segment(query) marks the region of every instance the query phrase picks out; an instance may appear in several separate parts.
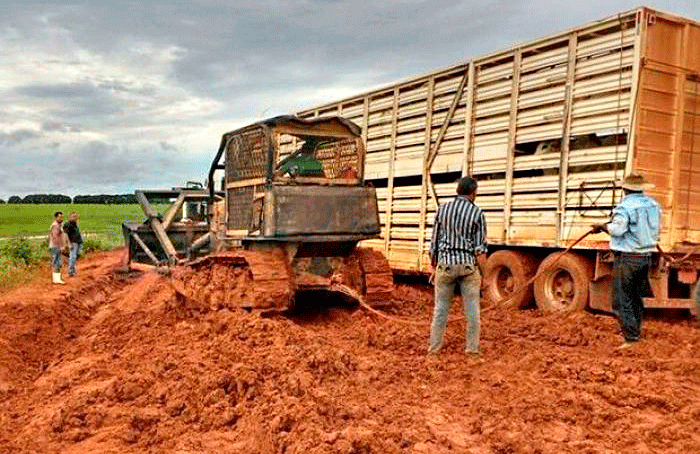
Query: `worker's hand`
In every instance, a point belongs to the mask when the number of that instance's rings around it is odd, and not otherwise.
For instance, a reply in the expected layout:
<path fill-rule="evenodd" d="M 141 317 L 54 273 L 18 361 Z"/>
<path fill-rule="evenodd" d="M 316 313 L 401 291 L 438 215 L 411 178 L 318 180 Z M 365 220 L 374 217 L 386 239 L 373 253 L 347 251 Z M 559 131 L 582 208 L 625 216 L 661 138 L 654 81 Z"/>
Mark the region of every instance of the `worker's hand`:
<path fill-rule="evenodd" d="M 434 271 L 432 271 L 429 277 L 429 283 L 432 285 L 436 284 L 435 283 L 435 275 Z"/>
<path fill-rule="evenodd" d="M 594 233 L 608 232 L 607 225 L 606 223 L 602 223 L 600 224 L 595 224 L 591 226 L 591 233 L 596 234 Z"/>

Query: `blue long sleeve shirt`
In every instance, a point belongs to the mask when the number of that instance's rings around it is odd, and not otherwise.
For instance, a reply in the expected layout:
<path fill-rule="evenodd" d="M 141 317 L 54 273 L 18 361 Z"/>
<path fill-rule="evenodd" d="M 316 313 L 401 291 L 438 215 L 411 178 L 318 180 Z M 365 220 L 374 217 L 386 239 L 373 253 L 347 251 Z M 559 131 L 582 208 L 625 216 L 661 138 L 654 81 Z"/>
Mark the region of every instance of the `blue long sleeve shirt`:
<path fill-rule="evenodd" d="M 661 213 L 657 202 L 643 193 L 630 193 L 622 199 L 620 203 L 613 211 L 612 221 L 607 226 L 610 237 L 610 249 L 616 251 L 638 253 L 649 253 L 654 251 L 659 238 Z"/>

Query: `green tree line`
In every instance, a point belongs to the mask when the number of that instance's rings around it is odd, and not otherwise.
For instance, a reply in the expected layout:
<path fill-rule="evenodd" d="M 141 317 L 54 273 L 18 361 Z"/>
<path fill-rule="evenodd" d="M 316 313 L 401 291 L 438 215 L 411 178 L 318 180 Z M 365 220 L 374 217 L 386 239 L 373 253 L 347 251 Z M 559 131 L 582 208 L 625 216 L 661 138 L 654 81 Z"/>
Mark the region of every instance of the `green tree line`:
<path fill-rule="evenodd" d="M 136 204 L 137 200 L 135 194 L 125 194 L 109 195 L 105 194 L 95 195 L 78 195 L 72 198 L 68 196 L 59 194 L 31 194 L 24 197 L 14 195 L 9 198 L 7 204 L 99 204 Z M 2 199 L 0 203 L 5 203 Z"/>

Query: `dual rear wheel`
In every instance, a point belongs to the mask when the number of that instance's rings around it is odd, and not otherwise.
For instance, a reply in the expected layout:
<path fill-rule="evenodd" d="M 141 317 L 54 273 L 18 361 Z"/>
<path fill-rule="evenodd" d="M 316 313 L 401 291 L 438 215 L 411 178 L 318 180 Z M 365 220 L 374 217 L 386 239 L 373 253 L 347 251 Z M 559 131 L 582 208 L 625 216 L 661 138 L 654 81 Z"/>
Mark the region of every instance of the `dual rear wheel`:
<path fill-rule="evenodd" d="M 560 311 L 565 312 L 581 310 L 587 308 L 589 295 L 588 287 L 593 275 L 593 266 L 590 260 L 578 254 L 570 252 L 563 254 L 559 252 L 552 253 L 538 264 L 539 260 L 533 256 L 522 251 L 502 250 L 494 253 L 487 260 L 483 285 L 487 301 L 491 304 L 502 304 L 523 308 L 531 305 L 534 301 L 539 309 L 546 311 Z"/>
<path fill-rule="evenodd" d="M 538 308 L 544 311 L 559 311 L 566 312 L 583 310 L 587 307 L 589 296 L 589 283 L 593 276 L 593 266 L 590 260 L 576 253 L 570 253 L 563 254 L 556 252 L 546 257 L 538 268 L 538 276 L 534 282 L 534 293 Z"/>
<path fill-rule="evenodd" d="M 537 260 L 532 256 L 521 251 L 501 250 L 495 252 L 488 257 L 484 272 L 483 285 L 486 298 L 489 304 L 506 305 L 522 308 L 529 306 L 533 300 L 533 287 L 530 281 L 537 268 Z"/>

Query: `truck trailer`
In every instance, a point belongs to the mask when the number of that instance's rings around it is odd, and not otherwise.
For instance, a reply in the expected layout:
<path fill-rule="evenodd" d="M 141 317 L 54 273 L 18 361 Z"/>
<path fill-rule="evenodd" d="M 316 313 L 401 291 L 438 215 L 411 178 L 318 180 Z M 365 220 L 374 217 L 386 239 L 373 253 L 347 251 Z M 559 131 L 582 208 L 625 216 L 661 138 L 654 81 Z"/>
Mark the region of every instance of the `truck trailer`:
<path fill-rule="evenodd" d="M 695 308 L 691 296 L 700 264 L 700 23 L 644 7 L 380 88 L 298 112 L 303 119 L 339 114 L 360 126 L 367 149 L 365 180 L 377 188 L 382 236 L 363 244 L 383 251 L 396 273 L 430 273 L 429 246 L 436 207 L 454 196 L 456 178 L 472 175 L 480 183 L 476 202 L 487 218 L 489 251 L 485 284 L 489 298 L 495 301 L 510 297 L 518 307 L 534 303 L 546 310 L 575 310 L 588 307 L 610 312 L 612 255 L 606 234 L 589 235 L 563 257 L 558 256 L 597 223 L 604 222 L 623 195 L 620 184 L 624 177 L 635 171 L 655 185 L 648 193 L 658 201 L 662 210 L 662 231 L 644 302 L 648 308 Z M 524 285 L 540 270 L 532 286 Z"/>

